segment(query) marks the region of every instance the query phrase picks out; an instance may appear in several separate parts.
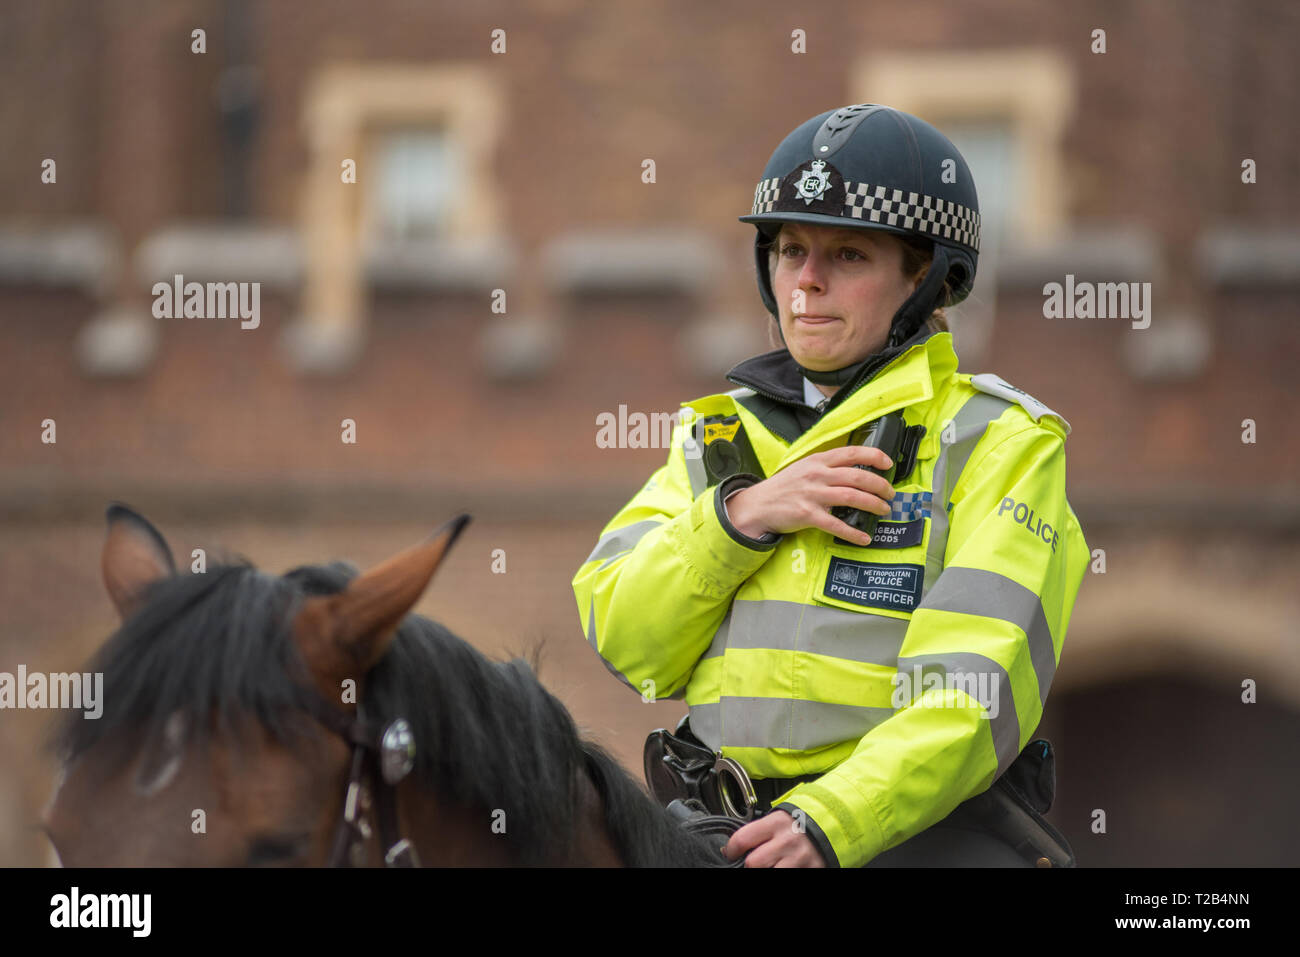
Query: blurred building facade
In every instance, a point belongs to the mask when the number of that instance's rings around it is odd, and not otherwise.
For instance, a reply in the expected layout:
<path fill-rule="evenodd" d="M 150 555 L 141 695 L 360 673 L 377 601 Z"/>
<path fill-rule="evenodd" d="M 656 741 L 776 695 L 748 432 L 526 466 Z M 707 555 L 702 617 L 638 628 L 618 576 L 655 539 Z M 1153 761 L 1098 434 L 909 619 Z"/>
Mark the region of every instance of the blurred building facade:
<path fill-rule="evenodd" d="M 207 2 L 9 3 L 0 19 L 0 372 L 0 522 L 10 530 L 97 522 L 107 498 L 151 502 L 161 518 L 387 522 L 467 510 L 490 521 L 552 526 L 556 565 L 576 569 L 604 523 L 664 459 L 664 448 L 606 450 L 595 441 L 599 413 L 670 412 L 690 397 L 730 388 L 722 376 L 735 361 L 774 346 L 753 280 L 751 227 L 739 223 L 770 151 L 798 121 L 849 102 L 882 102 L 917 114 L 951 135 L 976 173 L 988 236 L 973 297 L 950 313 L 964 372 L 995 371 L 1069 419 L 1070 496 L 1098 561 L 1083 587 L 1041 732 L 1058 744 L 1061 802 L 1052 813 L 1086 864 L 1286 864 L 1300 848 L 1300 827 L 1284 813 L 1300 792 L 1295 764 L 1279 765 L 1300 714 L 1300 433 L 1293 427 L 1300 279 L 1300 144 L 1296 129 L 1300 14 L 1287 2 L 1070 5 L 1042 19 L 1035 4 L 645 4 L 542 0 L 522 4 Z M 1151 325 L 1120 319 L 1045 319 L 1043 285 L 1076 281 L 1151 283 Z M 260 282 L 260 322 L 155 318 L 153 285 L 186 282 Z M 555 622 L 574 615 L 568 593 L 552 595 Z M 355 422 L 356 444 L 339 441 L 343 420 Z M 1243 682 L 1254 682 L 1259 703 L 1243 704 Z"/>

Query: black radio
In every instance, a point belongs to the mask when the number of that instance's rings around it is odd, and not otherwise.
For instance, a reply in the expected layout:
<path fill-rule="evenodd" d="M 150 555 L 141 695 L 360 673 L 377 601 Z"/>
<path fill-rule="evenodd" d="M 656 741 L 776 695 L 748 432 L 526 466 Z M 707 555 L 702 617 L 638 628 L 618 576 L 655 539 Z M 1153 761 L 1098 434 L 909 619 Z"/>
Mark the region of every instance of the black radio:
<path fill-rule="evenodd" d="M 907 478 L 914 467 L 918 448 L 925 431 L 925 426 L 907 426 L 901 411 L 896 411 L 874 420 L 855 432 L 848 443 L 882 449 L 893 464 L 889 469 L 883 469 L 861 465 L 854 466 L 882 476 L 892 485 Z M 857 530 L 874 536 L 880 516 L 875 513 L 850 506 L 833 506 L 831 514 Z M 836 537 L 835 542 L 843 544 L 857 544 Z"/>

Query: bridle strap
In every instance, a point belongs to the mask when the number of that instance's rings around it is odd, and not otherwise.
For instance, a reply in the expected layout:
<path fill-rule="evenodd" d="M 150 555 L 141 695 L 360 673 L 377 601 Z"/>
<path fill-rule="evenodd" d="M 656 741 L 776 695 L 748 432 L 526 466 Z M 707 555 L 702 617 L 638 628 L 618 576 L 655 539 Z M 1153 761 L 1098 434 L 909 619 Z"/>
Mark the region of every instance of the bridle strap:
<path fill-rule="evenodd" d="M 377 809 L 381 846 L 385 848 L 384 861 L 386 867 L 419 867 L 420 865 L 413 843 L 401 835 L 396 803 L 396 788 L 385 785 L 379 787 Z"/>
<path fill-rule="evenodd" d="M 361 866 L 364 861 L 364 848 L 374 833 L 369 821 L 371 809 L 376 810 L 379 834 L 386 867 L 419 867 L 419 862 L 413 844 L 400 834 L 395 783 L 386 778 L 380 765 L 384 755 L 385 737 L 398 723 L 382 726 L 366 718 L 362 703 L 358 701 L 356 717 L 350 717 L 314 694 L 308 701 L 308 711 L 323 725 L 340 736 L 352 749 L 342 816 L 336 831 L 329 858 L 329 867 Z"/>
<path fill-rule="evenodd" d="M 365 760 L 366 752 L 363 747 L 355 746 L 352 752 L 351 768 L 345 793 L 343 814 L 337 828 L 329 862 L 330 867 L 360 866 L 359 854 L 370 835 L 369 827 L 364 815 L 364 803 L 368 800 L 364 791 Z"/>

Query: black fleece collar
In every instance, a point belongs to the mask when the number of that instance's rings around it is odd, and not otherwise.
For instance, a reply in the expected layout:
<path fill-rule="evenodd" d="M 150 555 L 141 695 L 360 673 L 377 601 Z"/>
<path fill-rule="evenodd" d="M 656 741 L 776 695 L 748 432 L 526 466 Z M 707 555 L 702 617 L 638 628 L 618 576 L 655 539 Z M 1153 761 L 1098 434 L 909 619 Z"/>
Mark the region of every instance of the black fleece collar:
<path fill-rule="evenodd" d="M 792 405 L 805 406 L 803 385 L 804 373 L 787 348 L 780 348 L 742 361 L 728 372 L 726 378 L 735 384 L 746 387 L 777 401 Z M 823 415 L 867 383 L 885 365 L 914 346 L 927 340 L 933 333 L 923 325 L 913 336 L 903 343 L 883 349 L 850 367 L 854 369 L 851 379 L 832 396 L 822 411 Z"/>

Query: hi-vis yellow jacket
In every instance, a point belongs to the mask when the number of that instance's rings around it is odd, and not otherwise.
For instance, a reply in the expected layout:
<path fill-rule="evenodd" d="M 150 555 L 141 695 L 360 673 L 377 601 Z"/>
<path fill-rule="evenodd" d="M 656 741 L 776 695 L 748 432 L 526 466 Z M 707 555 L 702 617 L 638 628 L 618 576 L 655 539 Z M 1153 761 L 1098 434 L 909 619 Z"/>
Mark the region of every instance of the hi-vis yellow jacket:
<path fill-rule="evenodd" d="M 923 336 L 798 435 L 788 439 L 770 429 L 772 399 L 746 387 L 684 403 L 681 419 L 736 413 L 766 476 L 814 453 L 845 445 L 856 428 L 895 409 L 926 429 L 912 473 L 895 483 L 892 523 L 867 547 L 839 544 L 822 529 L 803 529 L 767 543 L 744 536 L 730 524 L 720 501 L 735 479 L 708 488 L 699 446 L 679 419 L 667 462 L 610 522 L 572 581 L 586 637 L 611 670 L 638 693 L 686 698 L 692 731 L 716 752 L 734 758 L 755 778 L 821 777 L 788 790 L 772 805 L 802 812 L 807 831 L 831 864 L 858 866 L 945 818 L 959 803 L 985 790 L 1013 762 L 1038 726 L 1090 551 L 1067 499 L 1064 442 L 1070 426 L 1062 417 L 996 376 L 959 374 L 950 332 Z"/>

